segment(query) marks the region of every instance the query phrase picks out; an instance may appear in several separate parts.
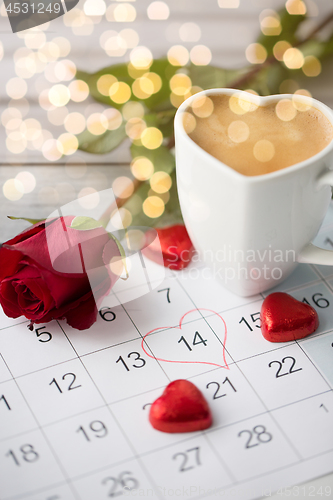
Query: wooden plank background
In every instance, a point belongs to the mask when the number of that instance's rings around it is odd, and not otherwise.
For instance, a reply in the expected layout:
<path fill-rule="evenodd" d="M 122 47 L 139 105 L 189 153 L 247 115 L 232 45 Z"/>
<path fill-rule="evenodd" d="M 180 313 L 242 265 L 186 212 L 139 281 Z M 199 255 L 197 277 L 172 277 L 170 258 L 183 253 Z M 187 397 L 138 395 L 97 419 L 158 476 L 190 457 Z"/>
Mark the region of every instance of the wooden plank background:
<path fill-rule="evenodd" d="M 229 9 L 219 7 L 218 0 L 170 0 L 166 2 L 171 12 L 167 20 L 150 20 L 146 11 L 152 0 L 139 0 L 129 2 L 136 10 L 136 19 L 129 23 L 109 22 L 104 14 L 95 25 L 86 15 L 85 22 L 79 32 L 68 25 L 70 19 L 84 11 L 85 0 L 81 0 L 74 13 L 70 12 L 63 17 L 52 21 L 44 31 L 47 43 L 60 36 L 70 41 L 71 49 L 66 58 L 72 61 L 78 68 L 93 71 L 110 64 L 129 60 L 130 49 L 121 57 L 109 57 L 100 46 L 100 35 L 107 30 L 119 31 L 130 28 L 137 32 L 140 44 L 148 47 L 155 57 L 163 56 L 172 45 L 180 44 L 189 49 L 198 44 L 206 45 L 212 52 L 212 64 L 232 68 L 236 68 L 246 64 L 245 49 L 257 36 L 260 28 L 259 15 L 263 9 L 277 9 L 284 5 L 284 0 L 240 0 L 239 8 Z M 24 227 L 24 223 L 8 221 L 5 215 L 44 217 L 61 205 L 76 198 L 81 188 L 89 186 L 98 189 L 110 187 L 113 179 L 121 170 L 114 166 L 130 160 L 127 142 L 110 154 L 103 156 L 95 156 L 80 152 L 54 162 L 47 161 L 39 150 L 27 150 L 19 154 L 12 154 L 6 147 L 6 128 L 0 123 L 0 186 L 23 170 L 32 172 L 36 179 L 36 187 L 31 193 L 25 194 L 17 201 L 9 201 L 0 189 L 0 241 L 4 241 Z M 46 110 L 39 106 L 40 91 L 50 88 L 53 84 L 46 79 L 47 67 L 40 73 L 26 79 L 28 89 L 23 99 L 11 100 L 6 91 L 7 81 L 16 76 L 14 59 L 19 49 L 24 49 L 29 32 L 16 34 L 11 32 L 7 16 L 2 3 L 0 21 L 0 30 L 3 52 L 0 75 L 0 116 L 10 106 L 22 110 L 25 119 L 34 118 L 56 138 L 65 131 L 63 125 L 55 126 L 49 122 Z M 314 96 L 333 107 L 333 94 L 332 89 L 333 63 L 320 76 L 311 82 L 311 90 Z M 308 24 L 317 23 L 333 9 L 333 2 L 325 0 L 307 0 L 310 12 L 318 15 L 309 19 Z M 195 23 L 200 29 L 200 38 L 194 41 L 182 41 L 180 29 L 186 23 Z M 93 101 L 88 99 L 82 103 L 68 102 L 67 110 L 85 113 Z M 75 168 L 66 168 L 65 164 L 74 162 L 82 165 Z M 120 4 L 120 2 L 105 0 L 107 7 Z"/>

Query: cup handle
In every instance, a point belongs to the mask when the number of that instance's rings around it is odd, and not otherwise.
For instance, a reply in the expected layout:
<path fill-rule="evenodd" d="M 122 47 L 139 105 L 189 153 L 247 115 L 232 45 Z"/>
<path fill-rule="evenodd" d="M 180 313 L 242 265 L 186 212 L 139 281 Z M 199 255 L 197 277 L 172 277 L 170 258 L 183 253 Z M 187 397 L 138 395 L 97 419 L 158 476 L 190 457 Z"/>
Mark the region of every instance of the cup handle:
<path fill-rule="evenodd" d="M 296 260 L 300 263 L 305 263 L 323 265 L 333 265 L 333 251 L 320 248 L 316 246 L 311 243 L 305 246 L 298 256 Z M 325 186 L 333 186 L 333 170 L 327 170 L 322 173 L 317 180 L 317 188 L 319 189 Z"/>

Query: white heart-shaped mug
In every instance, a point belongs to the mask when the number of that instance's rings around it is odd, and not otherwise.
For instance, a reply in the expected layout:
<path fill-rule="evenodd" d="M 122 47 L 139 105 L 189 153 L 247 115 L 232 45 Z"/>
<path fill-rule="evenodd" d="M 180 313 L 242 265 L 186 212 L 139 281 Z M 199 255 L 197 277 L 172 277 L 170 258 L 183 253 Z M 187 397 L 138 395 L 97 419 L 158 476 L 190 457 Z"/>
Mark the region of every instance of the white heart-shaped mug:
<path fill-rule="evenodd" d="M 265 175 L 245 176 L 220 161 L 202 149 L 189 137 L 184 128 L 184 112 L 188 111 L 195 99 L 217 95 L 234 96 L 244 99 L 244 92 L 231 89 L 210 89 L 196 94 L 185 101 L 178 109 L 175 120 L 176 166 L 178 194 L 184 221 L 190 236 L 203 261 L 213 270 L 214 276 L 231 291 L 242 296 L 250 296 L 267 290 L 284 280 L 295 268 L 298 262 L 328 265 L 333 265 L 333 252 L 316 247 L 311 243 L 320 228 L 331 199 L 331 187 L 333 183 L 333 172 L 329 168 L 333 163 L 333 140 L 318 153 L 306 160 Z M 333 111 L 321 102 L 299 94 L 296 98 L 300 104 L 312 106 L 323 113 L 333 126 Z M 283 99 L 295 99 L 294 95 L 285 94 L 262 97 L 247 94 L 247 99 L 260 106 L 276 103 Z"/>

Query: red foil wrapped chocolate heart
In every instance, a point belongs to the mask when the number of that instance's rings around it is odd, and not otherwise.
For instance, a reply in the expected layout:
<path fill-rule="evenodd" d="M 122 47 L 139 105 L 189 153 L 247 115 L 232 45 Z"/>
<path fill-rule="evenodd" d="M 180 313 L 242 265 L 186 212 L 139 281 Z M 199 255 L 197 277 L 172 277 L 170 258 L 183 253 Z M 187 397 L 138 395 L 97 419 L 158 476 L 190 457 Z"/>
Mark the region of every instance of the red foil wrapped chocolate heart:
<path fill-rule="evenodd" d="M 200 390 L 192 383 L 186 380 L 180 379 L 169 383 L 162 395 L 152 405 L 150 409 L 149 418 L 151 425 L 157 430 L 168 433 L 177 433 L 198 431 L 203 430 L 211 426 L 212 422 L 212 417 L 208 404 Z"/>
<path fill-rule="evenodd" d="M 261 330 L 265 339 L 271 342 L 283 342 L 297 340 L 304 338 L 314 332 L 319 327 L 319 321 L 317 313 L 314 308 L 307 304 L 299 301 L 286 293 L 280 292 L 270 294 L 266 297 L 262 305 L 260 317 L 261 319 Z"/>
<path fill-rule="evenodd" d="M 155 262 L 160 263 L 160 252 L 162 252 L 164 266 L 174 270 L 179 270 L 183 269 L 189 265 L 191 261 L 195 251 L 186 229 L 184 225 L 179 224 L 175 225 L 156 229 L 160 241 L 156 241 L 155 235 L 149 245 L 143 250 L 144 255 Z"/>

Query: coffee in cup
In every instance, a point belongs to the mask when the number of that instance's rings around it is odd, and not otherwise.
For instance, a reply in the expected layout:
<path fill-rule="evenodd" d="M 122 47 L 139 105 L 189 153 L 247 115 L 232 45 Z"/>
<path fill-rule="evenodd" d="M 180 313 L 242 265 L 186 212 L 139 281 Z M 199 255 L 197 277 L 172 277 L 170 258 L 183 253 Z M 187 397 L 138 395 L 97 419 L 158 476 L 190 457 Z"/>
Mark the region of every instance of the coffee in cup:
<path fill-rule="evenodd" d="M 333 140 L 333 126 L 324 114 L 316 108 L 297 99 L 297 96 L 262 106 L 256 102 L 256 96 L 242 92 L 230 96 L 222 95 L 201 96 L 193 100 L 192 105 L 184 116 L 184 127 L 191 139 L 205 151 L 243 175 L 252 176 L 267 174 L 285 168 L 303 161 L 315 155 L 325 148 Z"/>

